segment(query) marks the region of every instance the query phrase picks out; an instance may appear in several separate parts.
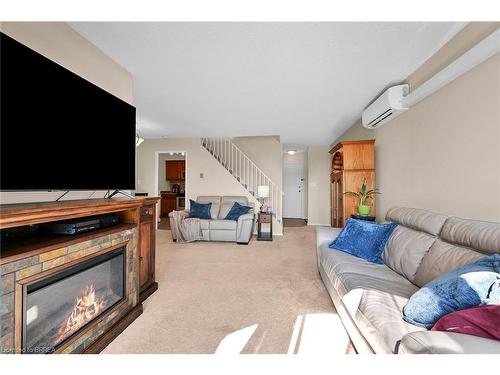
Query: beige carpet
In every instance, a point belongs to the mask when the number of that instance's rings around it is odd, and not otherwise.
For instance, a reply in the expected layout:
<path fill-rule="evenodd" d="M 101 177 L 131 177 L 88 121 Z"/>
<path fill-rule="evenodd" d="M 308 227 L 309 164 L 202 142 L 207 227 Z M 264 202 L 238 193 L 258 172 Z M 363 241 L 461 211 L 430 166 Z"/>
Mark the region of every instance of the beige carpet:
<path fill-rule="evenodd" d="M 176 244 L 170 240 L 170 231 L 158 230 L 156 273 L 160 289 L 144 302 L 144 313 L 105 349 L 104 353 L 278 353 L 310 352 L 325 349 L 331 353 L 334 348 L 337 353 L 352 352 L 350 345 L 330 299 L 317 272 L 316 261 L 314 228 L 310 227 L 288 228 L 284 236 L 275 236 L 273 243 L 253 240 L 247 246 L 230 243 L 200 242 L 189 244 Z"/>

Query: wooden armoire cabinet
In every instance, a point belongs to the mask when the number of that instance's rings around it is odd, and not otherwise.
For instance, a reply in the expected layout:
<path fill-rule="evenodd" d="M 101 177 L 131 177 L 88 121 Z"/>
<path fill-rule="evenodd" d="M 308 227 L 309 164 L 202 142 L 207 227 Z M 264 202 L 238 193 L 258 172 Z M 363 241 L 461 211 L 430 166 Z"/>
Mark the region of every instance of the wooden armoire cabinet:
<path fill-rule="evenodd" d="M 145 198 L 142 205 L 139 210 L 140 214 L 139 221 L 139 242 L 138 246 L 139 256 L 139 299 L 141 303 L 143 301 L 158 289 L 158 284 L 155 280 L 155 263 L 156 241 L 156 216 L 157 204 L 159 201 L 159 197 L 153 197 L 149 198 Z"/>
<path fill-rule="evenodd" d="M 348 191 L 358 191 L 364 181 L 369 189 L 375 189 L 375 161 L 374 146 L 375 140 L 359 140 L 355 141 L 344 141 L 337 144 L 329 151 L 332 156 L 332 161 L 330 174 L 331 190 L 331 227 L 343 227 L 347 218 L 356 213 L 359 203 L 359 199 L 354 196 L 344 194 Z M 375 199 L 372 199 L 366 203 L 371 206 L 371 216 L 375 216 Z"/>

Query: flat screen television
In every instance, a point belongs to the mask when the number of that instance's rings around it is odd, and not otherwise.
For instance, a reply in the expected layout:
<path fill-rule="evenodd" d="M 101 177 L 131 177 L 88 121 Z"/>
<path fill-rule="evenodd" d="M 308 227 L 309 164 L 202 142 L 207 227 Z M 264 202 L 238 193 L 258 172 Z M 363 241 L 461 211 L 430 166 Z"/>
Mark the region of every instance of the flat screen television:
<path fill-rule="evenodd" d="M 1 62 L 0 95 L 1 107 L 0 162 L 1 166 L 0 191 L 41 190 L 134 190 L 135 174 L 135 108 L 127 103 L 4 34 L 0 33 Z"/>

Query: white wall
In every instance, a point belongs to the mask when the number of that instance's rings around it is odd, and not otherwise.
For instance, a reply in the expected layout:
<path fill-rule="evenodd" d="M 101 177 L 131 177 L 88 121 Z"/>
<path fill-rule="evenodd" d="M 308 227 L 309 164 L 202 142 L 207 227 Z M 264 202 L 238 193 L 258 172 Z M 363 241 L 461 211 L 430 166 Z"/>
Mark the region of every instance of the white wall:
<path fill-rule="evenodd" d="M 308 149 L 308 225 L 330 225 L 330 178 L 331 156 L 329 153 L 329 146 L 310 146 Z"/>
<path fill-rule="evenodd" d="M 22 43 L 75 73 L 132 105 L 133 89 L 133 83 L 131 74 L 65 23 L 59 22 L 1 22 L 0 31 Z M 62 192 L 0 192 L 0 198 L 1 204 L 43 201 L 51 201 L 60 196 Z M 105 192 L 81 192 L 73 191 L 66 195 L 63 200 L 75 199 L 98 198 L 103 196 Z"/>
<path fill-rule="evenodd" d="M 406 206 L 433 210 L 463 217 L 500 222 L 500 200 L 498 196 L 500 189 L 500 54 L 497 54 L 425 99 L 394 120 L 376 130 L 367 130 L 357 122 L 337 140 L 375 139 L 376 183 L 382 194 L 377 197 L 377 219 L 382 220 L 390 206 Z M 416 87 L 456 58 L 494 30 L 492 23 L 481 23 L 468 26 L 445 46 L 422 67 L 409 78 L 410 85 Z"/>
<path fill-rule="evenodd" d="M 283 152 L 281 143 L 275 136 L 259 136 L 257 137 L 239 137 L 233 138 L 233 143 L 245 153 L 280 189 L 282 189 L 283 157 Z"/>

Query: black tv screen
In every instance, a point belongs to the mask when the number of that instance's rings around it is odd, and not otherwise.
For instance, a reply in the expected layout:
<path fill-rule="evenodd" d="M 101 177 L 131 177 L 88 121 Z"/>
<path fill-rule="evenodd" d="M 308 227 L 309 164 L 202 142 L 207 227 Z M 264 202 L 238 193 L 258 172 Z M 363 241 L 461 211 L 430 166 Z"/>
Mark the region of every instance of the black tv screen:
<path fill-rule="evenodd" d="M 26 190 L 87 190 L 134 189 L 135 175 L 135 111 L 134 107 L 4 34 L 0 32 L 1 63 L 1 132 L 0 136 L 1 148 L 0 162 L 1 168 L 0 189 L 5 191 Z"/>

